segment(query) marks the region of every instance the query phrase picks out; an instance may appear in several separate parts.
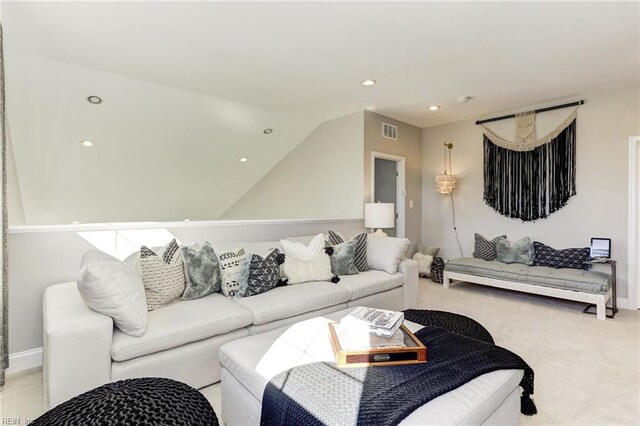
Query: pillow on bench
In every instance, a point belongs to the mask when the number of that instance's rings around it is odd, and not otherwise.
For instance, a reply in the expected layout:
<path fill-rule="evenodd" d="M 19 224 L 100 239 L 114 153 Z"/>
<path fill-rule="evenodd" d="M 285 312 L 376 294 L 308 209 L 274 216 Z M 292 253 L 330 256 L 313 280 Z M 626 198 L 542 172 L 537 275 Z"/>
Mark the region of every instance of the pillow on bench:
<path fill-rule="evenodd" d="M 589 259 L 590 251 L 589 247 L 581 248 L 570 248 L 559 250 L 554 249 L 540 242 L 534 241 L 534 266 L 545 266 L 555 268 L 587 269 L 585 264 L 583 263 Z"/>

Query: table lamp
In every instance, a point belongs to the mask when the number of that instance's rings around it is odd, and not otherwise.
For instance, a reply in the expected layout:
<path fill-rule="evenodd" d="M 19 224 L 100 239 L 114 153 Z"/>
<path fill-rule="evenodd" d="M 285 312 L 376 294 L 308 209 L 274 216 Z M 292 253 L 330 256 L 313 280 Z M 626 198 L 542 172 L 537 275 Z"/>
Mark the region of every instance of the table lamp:
<path fill-rule="evenodd" d="M 395 211 L 393 203 L 377 203 L 365 203 L 364 218 L 365 222 L 364 227 L 373 229 L 378 227 L 377 231 L 372 235 L 384 236 L 388 235 L 382 231 L 382 228 L 395 228 Z"/>

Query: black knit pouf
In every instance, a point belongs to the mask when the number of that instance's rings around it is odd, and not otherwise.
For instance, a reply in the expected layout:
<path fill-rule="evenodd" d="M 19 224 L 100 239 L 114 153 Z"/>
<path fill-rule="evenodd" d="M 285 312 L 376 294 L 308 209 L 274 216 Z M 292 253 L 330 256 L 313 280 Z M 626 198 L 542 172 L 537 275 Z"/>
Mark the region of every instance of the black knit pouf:
<path fill-rule="evenodd" d="M 147 426 L 164 425 L 197 425 L 218 426 L 218 419 L 207 399 L 197 390 L 183 383 L 174 380 L 162 378 L 141 378 L 124 380 L 107 384 L 80 395 L 53 408 L 31 423 L 36 426 L 51 425 L 141 425 Z"/>
<path fill-rule="evenodd" d="M 443 328 L 448 331 L 477 339 L 494 345 L 494 341 L 490 333 L 480 324 L 476 321 L 466 316 L 448 312 L 432 310 L 427 310 L 410 309 L 403 311 L 406 320 L 425 326 L 433 326 Z"/>

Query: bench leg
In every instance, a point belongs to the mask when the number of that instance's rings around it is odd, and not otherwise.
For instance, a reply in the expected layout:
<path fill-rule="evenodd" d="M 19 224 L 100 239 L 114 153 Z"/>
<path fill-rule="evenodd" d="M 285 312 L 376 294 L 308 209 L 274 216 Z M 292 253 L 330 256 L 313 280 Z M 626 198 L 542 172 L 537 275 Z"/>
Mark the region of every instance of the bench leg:
<path fill-rule="evenodd" d="M 606 318 L 606 300 L 605 295 L 598 295 L 597 298 L 596 308 L 597 312 L 597 319 L 600 320 L 605 320 Z"/>
<path fill-rule="evenodd" d="M 450 280 L 447 273 L 445 271 L 443 274 L 443 288 L 448 289 L 450 286 Z"/>

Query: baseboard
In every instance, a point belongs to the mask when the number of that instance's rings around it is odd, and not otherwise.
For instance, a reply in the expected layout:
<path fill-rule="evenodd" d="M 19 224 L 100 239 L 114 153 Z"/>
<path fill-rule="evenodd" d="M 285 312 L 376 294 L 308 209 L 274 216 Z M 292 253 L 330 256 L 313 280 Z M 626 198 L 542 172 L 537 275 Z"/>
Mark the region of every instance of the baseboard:
<path fill-rule="evenodd" d="M 38 348 L 32 349 L 12 354 L 9 355 L 9 367 L 6 371 L 6 375 L 19 373 L 30 369 L 37 368 L 42 366 L 42 359 L 43 351 L 42 346 Z"/>
<path fill-rule="evenodd" d="M 620 309 L 629 309 L 629 303 L 627 298 L 622 298 L 618 297 L 616 298 L 617 302 L 617 308 Z"/>

